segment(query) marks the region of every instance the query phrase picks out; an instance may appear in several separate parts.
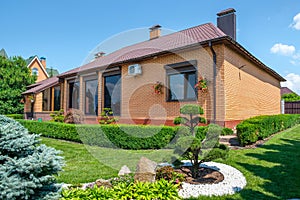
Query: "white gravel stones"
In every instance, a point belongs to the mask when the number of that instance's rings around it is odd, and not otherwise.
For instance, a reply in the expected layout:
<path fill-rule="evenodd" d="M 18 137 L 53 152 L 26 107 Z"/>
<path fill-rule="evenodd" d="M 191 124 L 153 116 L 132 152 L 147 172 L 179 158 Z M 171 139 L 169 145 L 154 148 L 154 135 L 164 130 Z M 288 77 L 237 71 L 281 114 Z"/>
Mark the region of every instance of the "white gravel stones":
<path fill-rule="evenodd" d="M 214 162 L 205 162 L 200 165 L 201 167 L 210 168 L 218 171 L 223 174 L 224 178 L 225 179 L 221 182 L 214 184 L 203 184 L 195 185 L 187 183 L 182 183 L 182 189 L 179 190 L 179 195 L 184 198 L 197 197 L 201 195 L 208 196 L 214 196 L 212 195 L 219 196 L 229 194 L 233 194 L 243 189 L 246 185 L 246 180 L 242 173 L 238 170 L 228 165 Z M 181 161 L 184 162 L 187 166 L 189 162 L 189 161 Z"/>

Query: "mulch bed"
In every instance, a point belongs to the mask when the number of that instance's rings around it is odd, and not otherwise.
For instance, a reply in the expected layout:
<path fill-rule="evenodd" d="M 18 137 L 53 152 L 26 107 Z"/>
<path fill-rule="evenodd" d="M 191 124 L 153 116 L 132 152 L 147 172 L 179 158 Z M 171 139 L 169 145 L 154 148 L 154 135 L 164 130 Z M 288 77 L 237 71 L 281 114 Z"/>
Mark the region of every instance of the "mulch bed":
<path fill-rule="evenodd" d="M 218 171 L 208 168 L 201 167 L 199 168 L 199 172 L 200 176 L 196 178 L 197 179 L 192 178 L 191 168 L 189 167 L 182 167 L 179 169 L 175 169 L 174 171 L 178 173 L 183 174 L 185 178 L 185 182 L 192 184 L 215 184 L 220 182 L 224 180 L 224 178 L 223 174 Z"/>

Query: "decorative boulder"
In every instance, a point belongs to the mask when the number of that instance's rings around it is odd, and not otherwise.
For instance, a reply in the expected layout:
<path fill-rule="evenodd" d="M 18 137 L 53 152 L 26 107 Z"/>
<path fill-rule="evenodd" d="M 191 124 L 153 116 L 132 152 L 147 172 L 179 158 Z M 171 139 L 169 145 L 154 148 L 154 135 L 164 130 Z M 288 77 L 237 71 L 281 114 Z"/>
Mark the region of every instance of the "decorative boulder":
<path fill-rule="evenodd" d="M 110 180 L 99 179 L 97 180 L 96 181 L 96 185 L 99 187 L 104 186 L 102 187 L 111 188 L 112 186 L 112 185 L 110 181 Z"/>
<path fill-rule="evenodd" d="M 118 176 L 123 176 L 129 174 L 131 174 L 131 172 L 129 168 L 125 165 L 123 166 L 122 166 L 118 174 Z"/>
<path fill-rule="evenodd" d="M 136 168 L 136 172 L 134 178 L 135 182 L 139 181 L 140 182 L 154 182 L 155 180 L 156 171 L 157 163 L 153 161 L 152 161 L 145 157 L 141 157 L 141 158 L 138 163 Z"/>

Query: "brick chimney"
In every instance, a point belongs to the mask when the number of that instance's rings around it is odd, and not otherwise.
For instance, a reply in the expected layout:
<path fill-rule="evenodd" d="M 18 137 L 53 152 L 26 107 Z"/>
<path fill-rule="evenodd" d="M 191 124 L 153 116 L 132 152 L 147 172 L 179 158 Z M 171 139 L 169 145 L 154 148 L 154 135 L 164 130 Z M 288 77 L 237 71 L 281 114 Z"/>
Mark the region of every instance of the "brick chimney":
<path fill-rule="evenodd" d="M 152 26 L 150 29 L 149 27 L 150 31 L 150 40 L 155 39 L 159 37 L 160 37 L 161 33 L 161 28 L 160 30 L 161 26 L 159 25 L 156 25 Z"/>
<path fill-rule="evenodd" d="M 45 57 L 41 57 L 40 60 L 41 63 L 46 70 L 46 58 Z"/>
<path fill-rule="evenodd" d="M 228 9 L 222 11 L 218 13 L 217 14 L 218 18 L 217 19 L 217 27 L 222 30 L 225 34 L 229 36 L 234 40 L 236 40 L 236 16 L 235 14 L 236 10 L 232 8 L 228 8 Z"/>

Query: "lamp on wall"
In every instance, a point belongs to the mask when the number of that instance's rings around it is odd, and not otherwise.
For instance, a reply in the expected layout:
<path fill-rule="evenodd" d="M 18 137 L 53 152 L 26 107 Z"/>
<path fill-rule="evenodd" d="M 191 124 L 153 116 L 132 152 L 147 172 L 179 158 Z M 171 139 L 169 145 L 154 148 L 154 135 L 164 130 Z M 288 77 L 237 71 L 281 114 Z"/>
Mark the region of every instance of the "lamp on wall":
<path fill-rule="evenodd" d="M 239 78 L 241 81 L 241 77 L 240 70 L 246 66 L 247 65 L 243 65 L 238 68 L 239 70 Z"/>

